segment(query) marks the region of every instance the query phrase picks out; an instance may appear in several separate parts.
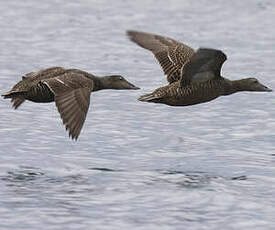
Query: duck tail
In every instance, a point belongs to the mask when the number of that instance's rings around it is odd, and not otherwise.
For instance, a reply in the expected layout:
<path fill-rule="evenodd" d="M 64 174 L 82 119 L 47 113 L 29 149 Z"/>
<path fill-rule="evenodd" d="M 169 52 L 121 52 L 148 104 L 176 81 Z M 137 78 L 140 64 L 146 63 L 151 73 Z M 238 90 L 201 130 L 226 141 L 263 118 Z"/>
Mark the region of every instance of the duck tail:
<path fill-rule="evenodd" d="M 11 99 L 11 103 L 13 103 L 12 107 L 15 109 L 16 109 L 26 100 L 24 98 L 18 97 L 14 97 Z"/>
<path fill-rule="evenodd" d="M 11 91 L 7 91 L 9 92 L 4 93 L 1 95 L 4 99 L 8 99 L 11 98 L 11 102 L 13 105 L 11 106 L 15 109 L 16 109 L 26 100 L 22 97 L 17 95 L 13 92 Z"/>
<path fill-rule="evenodd" d="M 0 95 L 5 99 L 13 97 L 11 95 L 13 94 L 9 91 L 7 92 L 6 92 Z"/>
<path fill-rule="evenodd" d="M 139 97 L 138 99 L 139 101 L 148 102 L 157 102 L 155 101 L 159 100 L 159 96 L 153 93 L 149 94 L 147 94 Z"/>

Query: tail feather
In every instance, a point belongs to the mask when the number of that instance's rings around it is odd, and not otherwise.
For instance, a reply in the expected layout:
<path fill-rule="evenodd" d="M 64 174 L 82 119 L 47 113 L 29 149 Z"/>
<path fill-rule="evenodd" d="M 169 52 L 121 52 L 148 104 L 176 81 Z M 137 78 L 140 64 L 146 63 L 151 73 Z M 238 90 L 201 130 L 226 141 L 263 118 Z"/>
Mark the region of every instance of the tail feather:
<path fill-rule="evenodd" d="M 155 102 L 160 99 L 158 95 L 151 93 L 152 94 L 147 94 L 142 96 L 138 98 L 139 101 L 148 102 Z"/>
<path fill-rule="evenodd" d="M 11 106 L 15 109 L 16 109 L 26 100 L 21 96 L 17 95 L 13 92 L 11 91 L 7 91 L 9 92 L 4 93 L 1 95 L 4 99 L 8 99 L 11 98 L 11 102 L 13 105 Z"/>
<path fill-rule="evenodd" d="M 15 109 L 16 109 L 26 100 L 24 98 L 18 97 L 13 97 L 11 100 L 12 104 L 13 103 L 12 107 Z"/>
<path fill-rule="evenodd" d="M 5 98 L 3 99 L 11 98 L 12 97 L 10 91 L 7 92 L 2 94 L 1 96 Z"/>

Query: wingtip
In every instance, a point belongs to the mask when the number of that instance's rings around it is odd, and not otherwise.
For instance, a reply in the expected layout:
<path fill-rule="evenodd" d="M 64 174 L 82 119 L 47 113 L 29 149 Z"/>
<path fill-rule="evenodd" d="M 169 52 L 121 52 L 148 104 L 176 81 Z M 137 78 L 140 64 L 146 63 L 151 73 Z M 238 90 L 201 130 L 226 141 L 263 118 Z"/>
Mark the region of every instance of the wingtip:
<path fill-rule="evenodd" d="M 127 35 L 129 39 L 133 41 L 135 37 L 142 35 L 147 35 L 147 33 L 145 32 L 143 32 L 135 30 L 126 30 L 126 35 Z"/>
<path fill-rule="evenodd" d="M 137 31 L 131 30 L 127 30 L 126 33 L 127 37 L 131 40 L 133 40 L 133 38 Z"/>
<path fill-rule="evenodd" d="M 126 30 L 126 33 L 128 36 L 134 33 L 137 33 L 137 31 L 133 30 Z"/>

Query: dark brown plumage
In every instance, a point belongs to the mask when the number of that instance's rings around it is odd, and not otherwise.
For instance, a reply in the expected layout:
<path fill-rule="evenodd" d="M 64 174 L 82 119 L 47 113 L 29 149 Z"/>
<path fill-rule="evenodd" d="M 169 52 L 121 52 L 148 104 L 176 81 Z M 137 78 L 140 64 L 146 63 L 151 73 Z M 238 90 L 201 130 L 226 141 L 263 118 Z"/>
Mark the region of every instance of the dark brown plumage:
<path fill-rule="evenodd" d="M 130 83 L 121 76 L 117 75 L 101 77 L 97 77 L 87 72 L 76 69 L 65 69 L 61 67 L 51 67 L 53 68 L 43 69 L 39 71 L 29 73 L 23 76 L 21 81 L 16 84 L 11 90 L 1 96 L 5 98 L 10 98 L 14 108 L 16 109 L 26 100 L 28 100 L 39 103 L 56 101 L 55 102 L 64 124 L 69 131 L 69 135 L 73 139 L 77 140 L 85 120 L 87 112 L 89 108 L 91 91 L 92 92 L 104 89 L 139 89 L 139 88 Z"/>
<path fill-rule="evenodd" d="M 227 60 L 226 56 L 222 51 L 213 49 L 201 48 L 196 52 L 188 46 L 173 39 L 153 34 L 135 31 L 126 31 L 129 39 L 140 46 L 153 52 L 153 53 L 161 65 L 167 77 L 169 85 L 157 89 L 152 93 L 140 97 L 139 100 L 149 102 L 162 103 L 173 106 L 183 106 L 192 105 L 209 101 L 223 95 L 227 95 L 241 91 L 273 91 L 260 83 L 254 78 L 250 78 L 233 81 L 227 79 L 221 76 L 221 70 L 222 64 Z"/>

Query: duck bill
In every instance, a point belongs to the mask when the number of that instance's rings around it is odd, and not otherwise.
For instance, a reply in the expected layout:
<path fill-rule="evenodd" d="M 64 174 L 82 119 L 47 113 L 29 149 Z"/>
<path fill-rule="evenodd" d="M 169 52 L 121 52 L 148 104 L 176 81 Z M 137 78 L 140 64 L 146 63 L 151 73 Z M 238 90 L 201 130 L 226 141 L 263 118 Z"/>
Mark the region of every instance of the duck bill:
<path fill-rule="evenodd" d="M 272 92 L 273 90 L 269 88 L 264 85 L 261 85 L 260 89 L 257 91 L 268 92 Z"/>
<path fill-rule="evenodd" d="M 129 82 L 128 83 L 127 89 L 137 90 L 140 89 L 140 88 L 136 86 Z"/>
<path fill-rule="evenodd" d="M 129 88 L 135 90 L 139 90 L 140 88 L 136 86 L 131 87 L 133 88 Z M 271 89 L 271 91 L 272 91 L 272 90 Z"/>

